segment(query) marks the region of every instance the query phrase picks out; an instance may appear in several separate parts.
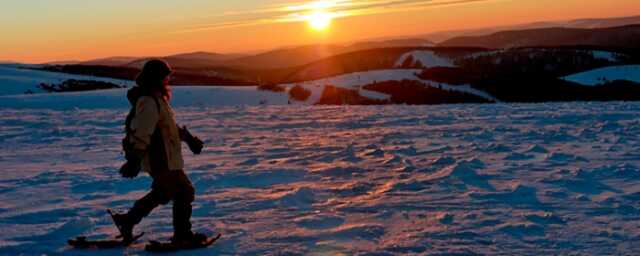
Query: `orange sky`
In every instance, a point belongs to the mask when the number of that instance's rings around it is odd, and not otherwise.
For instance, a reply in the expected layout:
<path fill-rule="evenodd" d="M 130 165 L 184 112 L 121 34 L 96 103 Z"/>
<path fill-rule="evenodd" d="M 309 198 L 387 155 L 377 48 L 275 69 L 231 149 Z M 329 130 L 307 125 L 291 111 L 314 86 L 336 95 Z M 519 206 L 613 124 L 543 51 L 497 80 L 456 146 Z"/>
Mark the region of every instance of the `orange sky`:
<path fill-rule="evenodd" d="M 154 56 L 196 51 L 227 52 L 248 52 L 295 45 L 321 43 L 341 43 L 383 37 L 423 34 L 436 31 L 484 27 L 541 21 L 640 15 L 640 2 L 636 0 L 342 0 L 323 1 L 319 4 L 308 4 L 314 1 L 290 0 L 269 1 L 263 0 L 244 0 L 226 1 L 192 0 L 171 1 L 163 0 L 121 0 L 99 1 L 73 0 L 37 0 L 31 1 L 0 1 L 0 30 L 3 36 L 0 42 L 0 60 L 9 60 L 36 63 L 58 60 L 85 60 L 110 56 Z M 334 19 L 326 30 L 312 30 L 305 20 L 309 12 L 314 12 L 317 7 L 333 15 Z"/>

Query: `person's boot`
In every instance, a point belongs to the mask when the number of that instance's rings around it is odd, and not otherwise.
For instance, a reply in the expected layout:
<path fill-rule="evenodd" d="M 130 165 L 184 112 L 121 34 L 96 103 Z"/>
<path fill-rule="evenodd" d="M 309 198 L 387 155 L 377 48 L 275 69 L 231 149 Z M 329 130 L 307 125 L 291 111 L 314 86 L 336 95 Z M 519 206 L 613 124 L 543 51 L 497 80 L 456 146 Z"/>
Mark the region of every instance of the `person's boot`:
<path fill-rule="evenodd" d="M 124 242 L 133 240 L 133 230 L 135 225 L 130 221 L 127 215 L 128 214 L 122 214 L 116 213 L 110 210 L 108 211 L 112 218 L 114 223 L 119 231 L 120 231 L 120 236 L 117 237 L 124 239 L 123 240 Z"/>
<path fill-rule="evenodd" d="M 171 242 L 175 245 L 179 247 L 191 247 L 200 245 L 204 243 L 208 238 L 209 237 L 204 234 L 192 232 L 189 232 L 185 234 L 176 234 L 171 238 Z"/>

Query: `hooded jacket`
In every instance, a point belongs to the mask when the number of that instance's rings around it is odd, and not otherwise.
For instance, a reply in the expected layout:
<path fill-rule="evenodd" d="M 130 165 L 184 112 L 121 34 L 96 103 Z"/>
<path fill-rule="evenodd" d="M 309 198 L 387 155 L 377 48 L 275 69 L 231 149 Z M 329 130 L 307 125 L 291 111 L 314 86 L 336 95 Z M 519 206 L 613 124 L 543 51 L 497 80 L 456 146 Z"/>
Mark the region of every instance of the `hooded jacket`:
<path fill-rule="evenodd" d="M 135 114 L 130 121 L 131 136 L 129 142 L 133 145 L 134 149 L 145 152 L 142 166 L 143 170 L 154 176 L 154 173 L 166 170 L 182 170 L 184 166 L 181 149 L 181 143 L 180 134 L 175 119 L 175 115 L 169 103 L 162 97 L 154 95 L 146 95 L 141 93 L 140 90 L 132 89 L 127 96 L 131 104 L 135 106 Z"/>

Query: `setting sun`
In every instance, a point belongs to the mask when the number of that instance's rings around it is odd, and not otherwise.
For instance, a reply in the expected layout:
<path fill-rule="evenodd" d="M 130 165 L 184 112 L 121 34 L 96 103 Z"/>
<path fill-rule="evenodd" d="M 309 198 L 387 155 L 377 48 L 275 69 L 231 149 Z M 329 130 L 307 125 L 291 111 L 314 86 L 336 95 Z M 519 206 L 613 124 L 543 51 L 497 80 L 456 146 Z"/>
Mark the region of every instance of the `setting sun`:
<path fill-rule="evenodd" d="M 304 15 L 304 19 L 308 24 L 311 29 L 318 31 L 322 31 L 328 29 L 336 15 L 331 9 L 336 6 L 336 1 L 315 1 L 300 7 L 309 11 L 308 15 Z"/>
<path fill-rule="evenodd" d="M 333 16 L 331 13 L 322 11 L 318 11 L 308 15 L 306 18 L 309 25 L 312 29 L 317 30 L 325 30 L 330 26 L 332 19 L 333 21 Z"/>

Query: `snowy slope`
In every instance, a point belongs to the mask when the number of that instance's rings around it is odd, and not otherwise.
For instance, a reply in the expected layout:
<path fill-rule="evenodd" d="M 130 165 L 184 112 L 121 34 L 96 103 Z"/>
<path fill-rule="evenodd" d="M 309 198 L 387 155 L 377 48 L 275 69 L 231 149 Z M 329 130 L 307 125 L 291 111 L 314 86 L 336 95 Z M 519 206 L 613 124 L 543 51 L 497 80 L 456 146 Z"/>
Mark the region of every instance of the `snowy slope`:
<path fill-rule="evenodd" d="M 252 106 L 263 105 L 283 105 L 288 103 L 288 95 L 269 91 L 259 91 L 256 86 L 232 86 L 210 87 L 198 87 L 182 86 L 173 88 L 173 94 L 172 105 L 179 107 L 182 106 L 241 106 L 248 105 Z M 115 89 L 109 90 L 82 92 L 47 94 L 23 95 L 16 95 L 0 96 L 0 109 L 5 108 L 18 108 L 22 109 L 27 108 L 63 109 L 86 108 L 92 109 L 99 108 L 128 108 L 129 104 L 126 98 L 126 93 L 127 89 Z"/>
<path fill-rule="evenodd" d="M 17 65 L 0 65 L 0 96 L 5 95 L 14 95 L 23 94 L 28 90 L 38 93 L 45 92 L 37 87 L 42 83 L 60 83 L 68 79 L 83 80 L 92 80 L 109 82 L 121 85 L 131 86 L 133 82 L 129 81 L 78 75 L 74 75 L 59 73 L 22 69 Z"/>
<path fill-rule="evenodd" d="M 396 62 L 395 67 L 401 67 L 406 60 L 411 57 L 413 61 L 412 65 L 416 65 L 418 61 L 421 65 L 421 66 L 425 68 L 438 67 L 455 67 L 455 66 L 452 60 L 448 58 L 439 56 L 432 51 L 426 51 L 420 50 L 408 52 L 402 55 Z"/>
<path fill-rule="evenodd" d="M 289 89 L 296 85 L 300 85 L 312 93 L 305 103 L 308 104 L 313 104 L 319 100 L 326 85 L 330 85 L 348 89 L 358 90 L 361 96 L 363 96 L 374 99 L 388 99 L 390 96 L 386 94 L 370 91 L 362 88 L 363 86 L 377 82 L 410 80 L 419 81 L 426 85 L 437 86 L 445 90 L 455 91 L 467 93 L 475 95 L 491 101 L 498 102 L 496 98 L 483 91 L 475 89 L 468 85 L 451 85 L 420 79 L 415 75 L 421 71 L 420 69 L 393 69 L 389 70 L 378 70 L 352 73 L 316 80 L 291 84 L 283 84 L 282 86 Z"/>
<path fill-rule="evenodd" d="M 212 248 L 175 254 L 186 255 L 480 255 L 640 255 L 640 137 L 640 103 L 567 103 L 562 104 L 509 105 L 499 104 L 486 105 L 293 107 L 285 106 L 176 108 L 178 122 L 190 125 L 194 133 L 202 137 L 208 146 L 200 157 L 186 154 L 186 168 L 197 192 L 193 215 L 194 229 L 206 233 L 223 232 L 223 238 Z M 0 255 L 144 255 L 142 242 L 129 248 L 102 251 L 73 250 L 65 245 L 67 237 L 79 235 L 107 237 L 117 232 L 103 210 L 109 207 L 124 210 L 147 191 L 152 180 L 146 176 L 133 180 L 120 179 L 117 170 L 122 162 L 119 143 L 126 109 L 24 110 L 0 108 L 0 157 L 3 167 L 0 180 Z M 142 241 L 171 237 L 171 206 L 158 207 L 137 229 L 148 233 Z"/>
<path fill-rule="evenodd" d="M 312 92 L 312 94 L 306 102 L 308 104 L 313 104 L 319 100 L 326 85 L 330 85 L 348 89 L 355 89 L 360 91 L 363 96 L 367 96 L 374 99 L 388 99 L 389 95 L 379 93 L 362 89 L 359 87 L 376 82 L 411 79 L 415 79 L 415 73 L 421 71 L 417 69 L 408 69 L 406 70 L 380 70 L 352 73 L 299 83 L 285 84 L 281 85 L 286 88 L 291 88 L 294 86 L 299 85 Z"/>
<path fill-rule="evenodd" d="M 563 78 L 565 80 L 589 86 L 594 86 L 605 83 L 609 81 L 624 80 L 640 83 L 640 65 L 627 65 L 623 66 L 615 66 L 602 68 L 589 71 L 568 76 Z"/>

